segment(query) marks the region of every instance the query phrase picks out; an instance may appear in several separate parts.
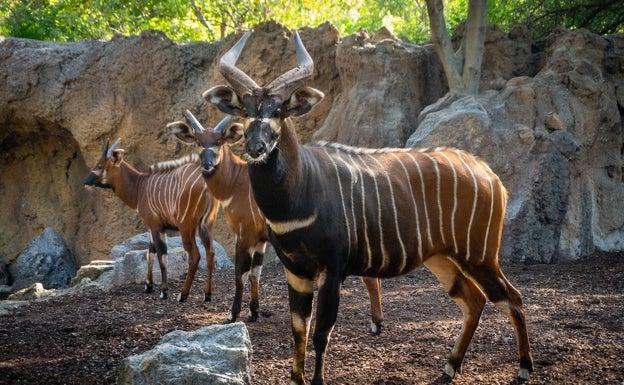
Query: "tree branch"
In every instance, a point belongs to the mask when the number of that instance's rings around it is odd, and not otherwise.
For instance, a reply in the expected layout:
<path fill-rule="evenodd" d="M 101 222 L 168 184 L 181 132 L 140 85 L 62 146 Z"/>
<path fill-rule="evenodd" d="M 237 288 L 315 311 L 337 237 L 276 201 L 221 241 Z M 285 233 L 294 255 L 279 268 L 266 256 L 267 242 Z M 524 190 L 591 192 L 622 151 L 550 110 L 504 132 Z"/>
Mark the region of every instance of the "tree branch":
<path fill-rule="evenodd" d="M 196 17 L 200 23 L 202 25 L 207 29 L 209 33 L 212 36 L 213 40 L 215 36 L 213 31 L 208 23 L 204 17 L 202 12 L 201 10 L 193 0 L 191 0 L 191 5 L 195 14 Z"/>
<path fill-rule="evenodd" d="M 450 93 L 466 93 L 462 84 L 459 65 L 454 53 L 450 37 L 446 28 L 443 11 L 443 5 L 442 0 L 426 0 L 427 9 L 429 17 L 431 33 L 431 37 L 434 43 L 434 48 L 442 64 L 449 86 Z"/>
<path fill-rule="evenodd" d="M 467 20 L 466 25 L 466 32 L 464 36 L 465 47 L 462 80 L 466 92 L 470 94 L 474 94 L 478 93 L 484 47 L 484 43 L 486 30 L 486 0 L 470 0 L 469 3 Z"/>

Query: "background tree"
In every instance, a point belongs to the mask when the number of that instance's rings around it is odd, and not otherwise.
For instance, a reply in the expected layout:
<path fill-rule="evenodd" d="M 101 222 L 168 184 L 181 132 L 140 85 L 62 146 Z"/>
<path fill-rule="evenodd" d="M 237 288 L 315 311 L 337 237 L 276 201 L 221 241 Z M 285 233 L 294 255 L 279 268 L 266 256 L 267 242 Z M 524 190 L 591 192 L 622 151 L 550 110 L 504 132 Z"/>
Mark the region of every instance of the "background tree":
<path fill-rule="evenodd" d="M 272 19 L 290 28 L 300 28 L 304 26 L 316 26 L 326 21 L 333 23 L 342 35 L 353 33 L 361 28 L 373 32 L 384 26 L 406 41 L 421 43 L 429 38 L 429 19 L 425 0 L 174 0 L 1 0 L 0 5 L 0 35 L 44 40 L 67 41 L 95 38 L 109 39 L 114 33 L 137 34 L 146 29 L 158 29 L 164 31 L 173 41 L 206 40 L 221 39 L 236 30 L 250 28 L 258 23 Z M 529 27 L 535 39 L 544 37 L 556 27 L 575 28 L 586 28 L 598 34 L 624 32 L 624 8 L 619 0 L 490 0 L 487 5 L 487 19 L 497 24 L 504 30 L 522 22 Z M 466 17 L 469 8 L 465 0 L 439 0 L 436 8 L 441 10 L 437 17 L 443 17 L 447 30 L 453 31 Z"/>
<path fill-rule="evenodd" d="M 478 92 L 485 36 L 486 22 L 486 0 L 470 0 L 468 4 L 466 27 L 466 32 L 458 49 L 454 51 L 449 33 L 447 29 L 444 14 L 444 8 L 442 0 L 426 0 L 431 30 L 431 40 L 433 41 L 436 53 L 441 61 L 448 81 L 450 94 L 459 96 L 467 94 L 474 94 Z"/>

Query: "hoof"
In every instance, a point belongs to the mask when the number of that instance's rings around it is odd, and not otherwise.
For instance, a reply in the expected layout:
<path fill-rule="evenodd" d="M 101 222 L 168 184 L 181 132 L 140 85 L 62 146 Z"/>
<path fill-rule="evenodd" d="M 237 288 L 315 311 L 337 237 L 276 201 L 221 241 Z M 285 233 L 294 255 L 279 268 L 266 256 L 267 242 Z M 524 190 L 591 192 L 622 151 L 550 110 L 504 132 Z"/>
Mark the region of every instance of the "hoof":
<path fill-rule="evenodd" d="M 154 291 L 154 287 L 153 284 L 148 284 L 146 283 L 144 287 L 145 293 L 152 293 Z"/>
<path fill-rule="evenodd" d="M 306 383 L 304 379 L 303 380 L 303 375 L 296 375 L 292 373 L 291 372 L 290 384 L 288 385 L 306 385 Z"/>
<path fill-rule="evenodd" d="M 371 335 L 376 336 L 380 335 L 383 327 L 383 323 L 382 322 L 374 323 L 371 322 L 370 329 L 370 331 L 369 329 Z"/>
<path fill-rule="evenodd" d="M 204 298 L 204 302 L 211 302 L 211 294 L 205 293 Z"/>
<path fill-rule="evenodd" d="M 178 303 L 179 302 L 183 302 L 187 300 L 188 295 L 183 295 L 180 293 L 177 298 Z"/>
<path fill-rule="evenodd" d="M 450 363 L 446 363 L 444 368 L 443 373 L 435 382 L 435 384 L 447 384 L 453 381 L 453 379 L 457 373 L 461 373 L 461 366 L 456 370 Z"/>
<path fill-rule="evenodd" d="M 168 297 L 168 295 L 166 291 L 161 291 L 159 298 L 162 300 L 166 300 Z"/>
<path fill-rule="evenodd" d="M 516 382 L 519 384 L 524 384 L 528 382 L 530 377 L 530 371 L 529 369 L 521 368 L 518 375 L 517 380 Z"/>
<path fill-rule="evenodd" d="M 258 314 L 256 313 L 252 313 L 246 318 L 246 322 L 256 322 L 258 319 Z"/>
<path fill-rule="evenodd" d="M 436 381 L 435 383 L 438 384 L 447 384 L 452 382 L 454 378 L 445 373 L 443 373 Z"/>
<path fill-rule="evenodd" d="M 236 319 L 237 318 L 231 315 L 228 318 L 222 322 L 222 324 L 227 325 L 225 324 L 230 324 L 234 322 L 235 322 Z"/>

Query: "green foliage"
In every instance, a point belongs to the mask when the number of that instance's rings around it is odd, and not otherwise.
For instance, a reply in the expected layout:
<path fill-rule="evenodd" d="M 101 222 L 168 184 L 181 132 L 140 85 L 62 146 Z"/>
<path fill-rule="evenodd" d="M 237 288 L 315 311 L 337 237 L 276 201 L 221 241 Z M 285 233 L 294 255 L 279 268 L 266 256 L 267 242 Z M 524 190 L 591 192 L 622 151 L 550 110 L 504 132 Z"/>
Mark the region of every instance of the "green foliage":
<path fill-rule="evenodd" d="M 527 25 L 534 38 L 544 37 L 558 27 L 573 29 L 585 28 L 599 35 L 618 33 L 624 33 L 624 8 L 621 0 L 491 0 L 488 4 L 488 22 L 498 24 L 503 30 L 507 30 L 513 26 L 520 23 Z"/>
<path fill-rule="evenodd" d="M 146 29 L 160 29 L 176 41 L 221 39 L 236 30 L 250 28 L 258 23 L 272 19 L 290 28 L 313 27 L 327 21 L 335 25 L 343 36 L 363 28 L 372 33 L 384 26 L 403 39 L 414 42 L 424 42 L 429 36 L 428 16 L 424 0 L 187 0 L 2 0 L 0 4 L 0 34 L 42 40 L 69 41 L 91 38 L 110 38 L 114 33 L 137 34 Z M 620 0 L 489 0 L 488 5 L 488 22 L 498 24 L 504 31 L 521 22 L 528 25 L 535 38 L 543 37 L 560 25 L 569 28 L 586 28 L 598 34 L 624 32 L 624 15 Z M 466 16 L 468 2 L 464 0 L 444 0 L 446 26 L 452 31 Z"/>

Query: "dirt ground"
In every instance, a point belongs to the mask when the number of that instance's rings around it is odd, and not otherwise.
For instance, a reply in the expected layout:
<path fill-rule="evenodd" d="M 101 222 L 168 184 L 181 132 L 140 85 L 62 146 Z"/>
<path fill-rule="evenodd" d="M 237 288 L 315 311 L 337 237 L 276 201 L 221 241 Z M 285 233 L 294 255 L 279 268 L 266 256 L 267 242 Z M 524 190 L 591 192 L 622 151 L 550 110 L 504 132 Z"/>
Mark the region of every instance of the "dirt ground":
<path fill-rule="evenodd" d="M 157 293 L 145 294 L 139 285 L 67 295 L 23 306 L 0 318 L 0 384 L 115 384 L 117 367 L 124 357 L 150 350 L 165 334 L 175 330 L 191 330 L 223 321 L 227 316 L 233 294 L 233 270 L 218 270 L 212 303 L 203 303 L 203 275 L 197 276 L 188 302 L 180 304 L 174 300 L 181 285 L 180 281 L 173 282 L 170 299 L 161 302 Z M 525 301 L 536 368 L 529 384 L 624 384 L 624 253 L 599 253 L 591 258 L 577 262 L 552 265 L 525 265 L 501 264 L 510 281 L 522 292 Z M 380 336 L 370 336 L 367 331 L 370 311 L 364 286 L 358 278 L 350 277 L 344 282 L 338 322 L 333 332 L 327 359 L 326 378 L 327 384 L 371 384 L 376 385 L 429 384 L 439 376 L 461 326 L 460 310 L 444 293 L 432 274 L 423 268 L 402 277 L 383 281 L 385 328 Z M 253 384 L 288 384 L 293 345 L 288 315 L 286 283 L 281 265 L 274 263 L 265 267 L 261 287 L 261 317 L 258 322 L 247 325 L 253 344 Z M 454 384 L 512 384 L 517 373 L 515 336 L 507 318 L 492 305 L 488 304 L 464 362 L 462 374 L 456 377 Z M 309 381 L 313 364 L 311 342 L 308 348 L 307 376 Z"/>

